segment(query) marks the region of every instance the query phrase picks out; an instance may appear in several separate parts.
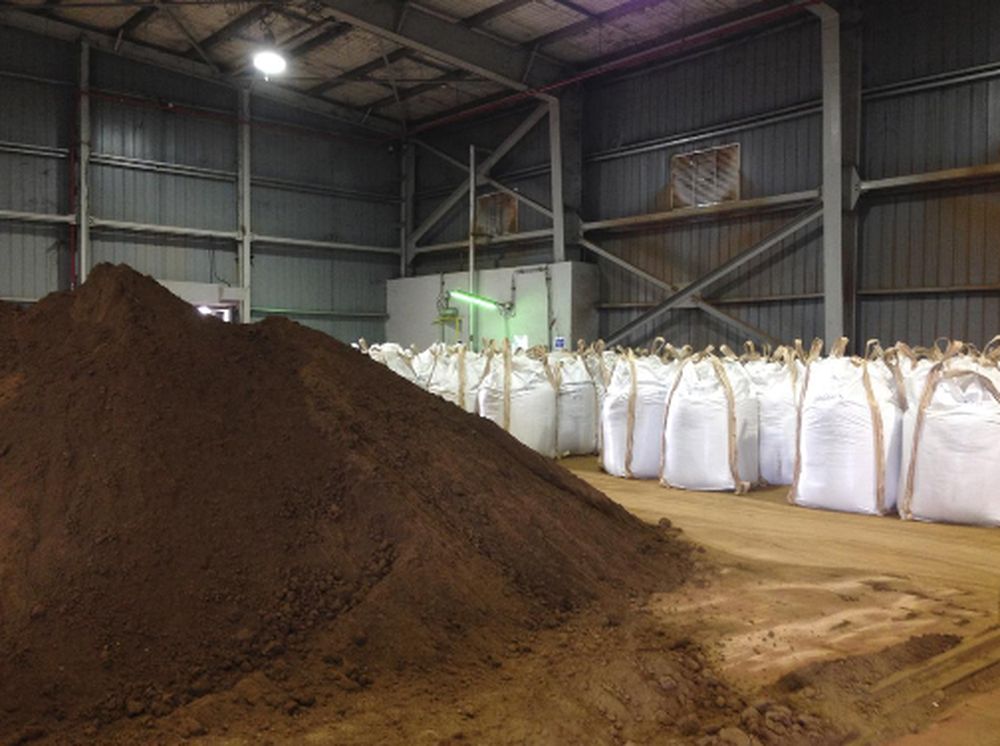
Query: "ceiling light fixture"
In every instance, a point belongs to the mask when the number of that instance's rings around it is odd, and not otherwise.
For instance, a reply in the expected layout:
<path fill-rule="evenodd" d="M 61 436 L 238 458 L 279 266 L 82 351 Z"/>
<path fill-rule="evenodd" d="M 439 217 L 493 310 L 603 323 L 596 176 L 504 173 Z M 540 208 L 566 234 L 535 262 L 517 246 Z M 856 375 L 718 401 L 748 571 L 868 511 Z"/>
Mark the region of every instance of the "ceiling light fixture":
<path fill-rule="evenodd" d="M 266 76 L 279 75 L 285 71 L 287 67 L 287 62 L 281 54 L 273 50 L 263 50 L 256 53 L 253 58 L 253 63 L 254 67 Z"/>

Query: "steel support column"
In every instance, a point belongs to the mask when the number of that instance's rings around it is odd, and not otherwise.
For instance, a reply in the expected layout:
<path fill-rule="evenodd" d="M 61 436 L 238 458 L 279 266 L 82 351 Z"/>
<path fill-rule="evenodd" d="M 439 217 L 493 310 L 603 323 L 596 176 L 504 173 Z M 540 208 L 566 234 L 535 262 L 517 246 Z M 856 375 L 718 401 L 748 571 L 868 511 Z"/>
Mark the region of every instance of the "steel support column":
<path fill-rule="evenodd" d="M 843 239 L 843 153 L 841 83 L 840 16 L 834 9 L 824 3 L 808 6 L 820 18 L 823 101 L 823 136 L 822 149 L 823 187 L 823 251 L 824 337 L 828 347 L 848 332 L 845 322 L 844 248 Z"/>
<path fill-rule="evenodd" d="M 563 187 L 563 168 L 560 103 L 557 98 L 552 98 L 548 103 L 548 122 L 550 161 L 550 179 L 553 231 L 553 262 L 563 262 L 566 258 L 566 250 Z"/>
<path fill-rule="evenodd" d="M 77 206 L 76 221 L 78 272 L 79 283 L 83 283 L 87 277 L 91 263 L 89 174 L 91 154 L 90 60 L 90 46 L 85 40 L 80 46 L 80 57 L 77 131 L 79 136 L 77 182 Z"/>
<path fill-rule="evenodd" d="M 863 38 L 860 7 L 856 1 L 842 5 L 841 52 L 842 159 L 842 233 L 844 329 L 847 336 L 854 338 L 859 334 L 857 323 L 858 257 L 860 243 L 861 223 L 857 205 L 860 194 L 860 180 L 862 140 L 862 68 Z"/>
<path fill-rule="evenodd" d="M 238 228 L 239 234 L 238 261 L 240 285 L 243 289 L 243 294 L 239 309 L 241 323 L 250 323 L 252 311 L 251 298 L 252 270 L 252 202 L 251 179 L 251 114 L 250 91 L 246 88 L 239 90 L 238 145 Z"/>
<path fill-rule="evenodd" d="M 405 278 L 410 272 L 410 264 L 412 260 L 412 236 L 414 228 L 415 160 L 415 147 L 413 141 L 405 141 L 402 146 L 401 155 L 401 194 L 400 217 L 400 276 Z"/>

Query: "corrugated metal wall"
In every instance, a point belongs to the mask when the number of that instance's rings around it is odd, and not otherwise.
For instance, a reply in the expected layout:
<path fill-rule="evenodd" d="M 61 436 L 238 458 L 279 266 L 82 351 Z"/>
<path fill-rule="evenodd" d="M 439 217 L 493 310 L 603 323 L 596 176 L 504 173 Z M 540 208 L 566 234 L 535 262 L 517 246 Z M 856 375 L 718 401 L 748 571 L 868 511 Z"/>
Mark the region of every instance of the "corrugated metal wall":
<path fill-rule="evenodd" d="M 91 56 L 92 124 L 91 198 L 93 215 L 102 219 L 230 232 L 238 231 L 238 101 L 235 89 L 94 51 Z M 393 247 L 398 244 L 399 195 L 396 153 L 380 139 L 343 139 L 348 133 L 333 120 L 254 96 L 252 100 L 252 222 L 255 235 Z M 2 76 L 3 100 L 0 109 L 0 208 L 49 214 L 69 212 L 68 153 L 74 135 L 79 49 L 73 45 L 0 27 L 0 71 L 16 74 Z M 382 339 L 386 279 L 398 275 L 398 259 L 391 255 L 254 244 L 253 279 L 255 318 L 270 312 L 281 313 L 345 339 Z M 237 249 L 234 239 L 171 236 L 96 227 L 92 230 L 93 262 L 124 262 L 159 279 L 238 285 Z M 0 221 L 0 297 L 32 299 L 69 285 L 68 227 Z M 12 153 L 28 146 L 38 153 Z"/>
<path fill-rule="evenodd" d="M 818 24 L 803 22 L 682 62 L 592 85 L 587 91 L 584 138 L 584 215 L 590 221 L 670 210 L 670 158 L 679 153 L 732 143 L 740 144 L 742 200 L 816 189 L 821 181 L 821 115 L 815 105 L 821 95 Z M 822 331 L 820 231 L 806 229 L 720 283 L 705 295 L 723 311 L 780 339 L 809 338 Z M 683 286 L 776 231 L 794 212 L 664 224 L 632 232 L 591 236 L 604 248 L 674 285 Z M 602 270 L 601 332 L 608 335 L 665 296 L 664 291 L 601 259 Z M 742 335 L 695 309 L 682 309 L 648 326 L 639 336 L 664 335 L 677 344 L 738 344 Z"/>
<path fill-rule="evenodd" d="M 543 117 L 517 145 L 493 168 L 491 175 L 505 185 L 546 206 L 550 204 L 548 121 Z M 434 130 L 417 138 L 463 163 L 468 163 L 468 147 L 471 142 L 477 146 L 477 159 L 481 162 L 530 114 L 537 104 L 503 111 L 491 117 L 468 121 Z M 446 196 L 468 180 L 468 172 L 458 168 L 418 145 L 415 150 L 416 181 L 415 186 L 415 225 L 419 226 Z M 551 240 L 535 246 L 498 245 L 482 248 L 480 259 L 483 268 L 535 263 L 551 259 Z M 422 238 L 421 244 L 436 244 L 466 239 L 468 232 L 468 198 L 463 198 L 441 221 Z M 453 252 L 418 255 L 413 267 L 418 274 L 455 271 L 463 267 L 464 259 Z M 551 228 L 551 219 L 519 203 L 518 215 L 520 232 Z M 487 194 L 495 190 L 487 186 L 480 188 L 479 194 Z"/>
<path fill-rule="evenodd" d="M 784 194 L 819 187 L 821 132 L 818 22 L 805 14 L 793 23 L 683 59 L 588 83 L 585 92 L 583 218 L 589 221 L 653 212 L 669 208 L 669 161 L 675 153 L 733 142 L 741 144 L 743 198 Z M 874 0 L 863 3 L 863 108 L 861 177 L 867 180 L 1000 162 L 1000 5 L 992 0 Z M 939 334 L 982 341 L 1000 328 L 1000 262 L 994 239 L 1000 227 L 1000 183 L 992 182 L 870 193 L 861 202 L 857 277 L 858 303 L 855 336 L 926 343 Z M 202 107 L 225 115 L 190 117 L 104 98 L 94 101 L 94 212 L 102 217 L 235 231 L 236 107 L 233 90 L 94 53 L 94 86 Z M 398 240 L 398 157 L 385 143 L 361 144 L 302 130 L 337 130 L 330 120 L 254 98 L 254 232 L 295 238 L 395 246 Z M 0 69 L 16 74 L 3 77 L 4 103 L 0 117 L 0 208 L 51 213 L 68 212 L 67 155 L 72 136 L 77 50 L 70 45 L 0 28 Z M 261 244 L 255 246 L 256 306 L 297 310 L 297 317 L 340 335 L 378 337 L 384 279 L 398 273 L 395 257 Z M 816 227 L 802 232 L 705 293 L 720 309 L 783 340 L 822 333 L 820 241 Z M 785 211 L 663 224 L 639 230 L 588 234 L 596 243 L 672 283 L 681 285 L 748 247 L 795 214 Z M 127 262 L 163 278 L 235 282 L 235 251 L 231 241 L 151 237 L 95 230 L 95 258 Z M 31 298 L 67 284 L 67 227 L 0 221 L 0 295 Z M 544 119 L 492 171 L 498 179 L 544 204 L 549 204 L 548 128 Z M 533 104 L 420 134 L 426 142 L 464 163 L 469 141 L 488 154 L 531 111 Z M 602 260 L 601 331 L 607 335 L 663 296 L 663 292 Z M 416 148 L 416 224 L 420 223 L 467 175 L 423 148 Z M 693 309 L 680 309 L 648 333 L 666 332 L 679 344 L 736 343 L 740 335 Z M 481 267 L 534 263 L 550 258 L 549 240 L 531 245 L 505 245 L 481 250 Z M 463 240 L 468 229 L 464 199 L 421 243 Z M 449 272 L 465 265 L 461 251 L 420 254 L 414 265 L 418 273 Z M 520 230 L 549 227 L 547 218 L 520 207 Z"/>
<path fill-rule="evenodd" d="M 740 143 L 742 166 L 741 192 L 744 199 L 817 189 L 821 181 L 821 85 L 819 23 L 806 13 L 797 22 L 684 59 L 589 83 L 585 89 L 583 218 L 588 222 L 668 210 L 670 158 L 673 154 L 728 143 Z M 1000 162 L 1000 4 L 990 0 L 874 0 L 863 3 L 863 90 L 861 178 L 868 180 Z M 940 334 L 981 343 L 1000 330 L 1000 260 L 995 237 L 1000 234 L 1000 184 L 992 182 L 869 194 L 860 202 L 855 338 L 927 343 Z M 782 340 L 823 335 L 821 233 L 816 223 L 705 293 L 721 310 Z M 597 244 L 665 280 L 681 286 L 753 244 L 796 214 L 797 207 L 780 212 L 668 223 L 639 230 L 587 234 Z M 664 297 L 663 291 L 602 259 L 600 329 L 606 336 Z M 679 309 L 643 331 L 698 345 L 739 342 L 743 335 L 693 309 Z M 469 140 L 488 149 L 513 128 L 526 111 L 499 114 L 434 133 L 434 144 L 463 160 Z M 547 142 L 542 124 L 494 173 L 527 173 L 530 195 L 548 204 Z M 418 223 L 463 175 L 427 153 L 418 157 Z M 485 251 L 487 262 L 545 261 L 550 256 L 548 242 L 533 248 L 506 247 Z M 426 242 L 463 239 L 466 227 L 464 200 Z M 464 255 L 443 253 L 420 257 L 417 272 L 446 271 L 463 267 Z M 547 227 L 544 218 L 524 227 Z"/>
<path fill-rule="evenodd" d="M 75 52 L 68 44 L 47 43 L 47 54 L 43 56 L 31 53 L 33 38 L 0 30 L 0 69 L 10 74 L 0 80 L 0 208 L 19 211 L 64 214 L 68 209 L 67 156 L 75 97 Z M 66 226 L 0 221 L 0 297 L 33 299 L 64 286 L 69 277 Z"/>
<path fill-rule="evenodd" d="M 864 30 L 864 178 L 875 179 L 1000 161 L 1000 74 L 989 66 L 1000 60 L 1000 4 L 989 0 L 956 0 L 946 3 L 891 0 L 867 5 Z M 931 186 L 903 193 L 871 196 L 863 203 L 859 272 L 858 336 L 926 343 L 941 335 L 982 343 L 1000 331 L 1000 262 L 1000 186 L 996 183 L 947 188 Z M 911 88 L 899 84 L 928 76 L 945 76 Z M 965 68 L 977 74 L 948 81 L 948 75 Z"/>

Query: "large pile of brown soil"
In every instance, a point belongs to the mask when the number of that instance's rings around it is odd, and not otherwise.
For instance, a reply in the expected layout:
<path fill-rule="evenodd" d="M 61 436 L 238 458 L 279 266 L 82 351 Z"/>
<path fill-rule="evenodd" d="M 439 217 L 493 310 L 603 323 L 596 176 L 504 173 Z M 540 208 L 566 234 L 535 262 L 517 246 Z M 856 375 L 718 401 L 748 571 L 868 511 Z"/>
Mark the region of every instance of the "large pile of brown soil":
<path fill-rule="evenodd" d="M 0 744 L 70 732 L 84 722 L 92 730 L 124 716 L 157 716 L 223 687 L 274 659 L 323 655 L 332 661 L 351 659 L 344 680 L 363 688 L 382 672 L 426 671 L 444 662 L 488 660 L 525 632 L 557 625 L 570 611 L 596 603 L 612 608 L 653 587 L 663 589 L 682 581 L 689 568 L 687 546 L 645 525 L 567 472 L 518 444 L 492 424 L 421 391 L 342 344 L 285 320 L 238 327 L 204 317 L 153 281 L 126 268 L 103 265 L 77 292 L 52 295 L 26 312 L 0 306 Z"/>

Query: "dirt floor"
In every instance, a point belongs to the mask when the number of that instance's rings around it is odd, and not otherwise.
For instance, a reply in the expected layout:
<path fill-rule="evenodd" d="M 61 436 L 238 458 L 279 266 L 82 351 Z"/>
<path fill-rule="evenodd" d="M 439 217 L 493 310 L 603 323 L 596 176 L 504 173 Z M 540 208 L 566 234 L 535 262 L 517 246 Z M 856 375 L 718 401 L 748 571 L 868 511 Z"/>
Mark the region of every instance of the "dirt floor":
<path fill-rule="evenodd" d="M 565 466 L 649 522 L 666 527 L 663 518 L 703 547 L 701 569 L 684 588 L 633 601 L 632 609 L 568 615 L 564 624 L 525 633 L 499 658 L 428 674 L 424 680 L 384 678 L 369 687 L 345 687 L 342 697 L 288 700 L 280 666 L 245 677 L 233 690 L 203 697 L 161 720 L 130 720 L 100 733 L 107 743 L 294 744 L 654 744 L 746 746 L 753 744 L 886 744 L 890 746 L 994 746 L 1000 737 L 1000 531 L 814 511 L 788 506 L 782 489 L 758 490 L 746 496 L 671 491 L 652 482 L 617 480 L 600 472 L 593 458 L 563 460 Z M 329 681 L 341 675 L 334 663 Z"/>
<path fill-rule="evenodd" d="M 562 464 L 644 519 L 654 523 L 665 517 L 705 548 L 721 569 L 707 588 L 690 588 L 658 599 L 654 606 L 667 618 L 679 611 L 696 611 L 703 623 L 696 637 L 715 647 L 718 674 L 740 686 L 791 691 L 855 734 L 855 742 L 919 746 L 934 744 L 1000 744 L 1000 532 L 995 529 L 922 523 L 803 509 L 787 505 L 785 488 L 758 490 L 745 497 L 664 489 L 655 482 L 621 480 L 602 473 L 593 458 L 564 460 Z M 947 649 L 924 660 L 899 658 L 893 648 L 918 636 L 945 641 Z"/>

